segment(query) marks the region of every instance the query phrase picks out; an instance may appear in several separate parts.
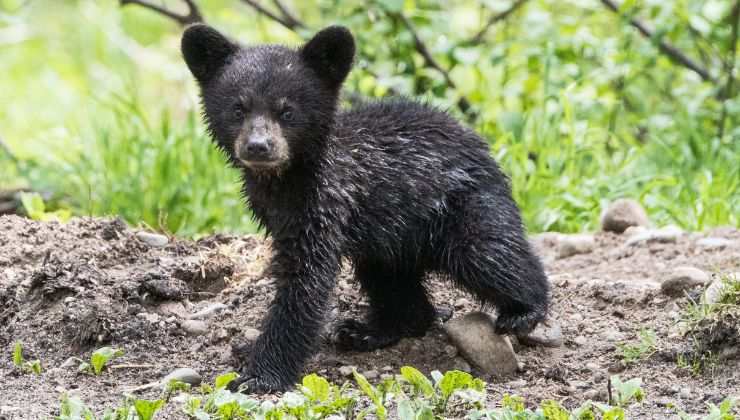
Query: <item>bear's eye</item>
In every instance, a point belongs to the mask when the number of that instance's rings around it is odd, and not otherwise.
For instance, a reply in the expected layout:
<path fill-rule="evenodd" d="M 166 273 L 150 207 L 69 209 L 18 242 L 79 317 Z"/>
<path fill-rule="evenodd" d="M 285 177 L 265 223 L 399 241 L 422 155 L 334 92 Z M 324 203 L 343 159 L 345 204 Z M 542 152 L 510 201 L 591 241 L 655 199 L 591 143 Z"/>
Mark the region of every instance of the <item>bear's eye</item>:
<path fill-rule="evenodd" d="M 232 110 L 232 115 L 234 119 L 240 120 L 244 118 L 245 114 L 243 107 L 239 104 L 235 105 Z"/>
<path fill-rule="evenodd" d="M 281 120 L 286 121 L 292 121 L 294 117 L 293 111 L 290 109 L 286 109 L 284 110 L 283 110 L 280 116 Z"/>

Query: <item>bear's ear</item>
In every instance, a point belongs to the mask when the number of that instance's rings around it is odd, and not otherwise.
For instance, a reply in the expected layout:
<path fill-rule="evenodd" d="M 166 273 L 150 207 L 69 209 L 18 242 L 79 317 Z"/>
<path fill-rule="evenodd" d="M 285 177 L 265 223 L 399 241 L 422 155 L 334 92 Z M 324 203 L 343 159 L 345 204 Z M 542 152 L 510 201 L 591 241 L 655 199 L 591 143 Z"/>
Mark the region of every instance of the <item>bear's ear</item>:
<path fill-rule="evenodd" d="M 355 53 L 355 45 L 353 36 L 347 28 L 340 26 L 330 26 L 320 31 L 301 48 L 300 53 L 302 58 L 307 65 L 314 70 L 319 77 L 326 81 L 330 88 L 338 89 L 351 69 Z"/>
<path fill-rule="evenodd" d="M 216 30 L 209 26 L 204 24 L 196 24 L 187 28 L 183 34 L 181 42 L 181 50 L 184 58 L 191 72 L 200 83 L 205 83 L 212 77 L 225 65 L 229 57 L 239 49 L 237 45 L 233 43 Z"/>

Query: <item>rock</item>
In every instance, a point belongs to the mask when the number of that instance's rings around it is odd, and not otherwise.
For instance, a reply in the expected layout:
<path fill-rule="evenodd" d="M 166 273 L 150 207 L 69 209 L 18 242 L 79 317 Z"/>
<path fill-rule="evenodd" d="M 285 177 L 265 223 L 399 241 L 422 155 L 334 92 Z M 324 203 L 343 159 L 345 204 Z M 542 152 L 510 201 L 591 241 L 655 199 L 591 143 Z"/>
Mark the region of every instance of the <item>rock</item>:
<path fill-rule="evenodd" d="M 259 336 L 261 335 L 261 331 L 257 329 L 253 328 L 247 328 L 242 332 L 242 336 L 245 340 L 252 341 L 256 341 Z"/>
<path fill-rule="evenodd" d="M 577 336 L 573 341 L 576 345 L 581 346 L 585 346 L 588 342 L 587 338 L 583 336 Z"/>
<path fill-rule="evenodd" d="M 187 333 L 194 336 L 199 336 L 204 335 L 208 333 L 208 325 L 206 322 L 198 320 L 186 320 L 181 323 L 181 328 Z"/>
<path fill-rule="evenodd" d="M 696 245 L 702 248 L 711 250 L 716 249 L 721 249 L 733 245 L 733 241 L 725 238 L 717 237 L 706 237 L 708 238 L 703 238 L 696 241 Z"/>
<path fill-rule="evenodd" d="M 67 369 L 72 368 L 72 367 L 77 368 L 81 362 L 79 358 L 73 357 L 68 357 L 59 367 L 63 369 Z"/>
<path fill-rule="evenodd" d="M 456 357 L 453 362 L 452 367 L 453 370 L 458 370 L 464 372 L 470 373 L 472 372 L 472 368 L 468 362 L 464 359 L 461 357 Z"/>
<path fill-rule="evenodd" d="M 686 388 L 681 388 L 679 392 L 679 396 L 683 399 L 693 399 L 693 395 L 692 390 L 691 388 L 685 387 Z"/>
<path fill-rule="evenodd" d="M 202 381 L 202 377 L 198 372 L 193 369 L 189 368 L 178 368 L 173 371 L 164 377 L 162 381 L 162 385 L 165 386 L 171 381 L 174 380 L 189 384 L 192 386 L 196 386 L 200 385 Z"/>
<path fill-rule="evenodd" d="M 463 297 L 457 299 L 454 303 L 454 308 L 458 310 L 463 309 L 467 306 L 469 306 L 471 302 L 467 299 Z"/>
<path fill-rule="evenodd" d="M 364 375 L 366 379 L 370 380 L 374 380 L 378 378 L 380 376 L 378 371 L 373 369 L 374 370 L 370 370 L 363 372 L 363 377 Z"/>
<path fill-rule="evenodd" d="M 623 334 L 618 331 L 619 330 L 613 329 L 607 329 L 601 333 L 601 336 L 605 341 L 610 342 L 614 342 L 621 341 L 623 338 Z"/>
<path fill-rule="evenodd" d="M 601 215 L 601 222 L 602 230 L 617 233 L 622 233 L 628 228 L 632 226 L 649 226 L 649 220 L 646 212 L 642 206 L 637 201 L 630 199 L 618 199 L 610 204 Z"/>
<path fill-rule="evenodd" d="M 521 336 L 517 337 L 518 341 L 522 344 L 530 346 L 537 346 L 554 347 L 552 348 L 560 347 L 564 341 L 560 324 L 554 320 L 549 320 L 549 319 L 537 325 L 537 326 L 532 332 L 525 336 Z"/>
<path fill-rule="evenodd" d="M 152 247 L 164 247 L 169 243 L 169 239 L 165 236 L 160 234 L 152 233 L 144 231 L 140 231 L 135 234 L 137 239 L 143 242 Z"/>
<path fill-rule="evenodd" d="M 136 316 L 141 319 L 143 319 L 151 323 L 157 323 L 161 320 L 160 319 L 159 315 L 155 313 L 143 312 L 138 312 Z"/>
<path fill-rule="evenodd" d="M 557 244 L 557 252 L 558 258 L 566 258 L 575 255 L 589 253 L 595 248 L 596 244 L 594 237 L 592 235 L 582 234 L 578 234 L 568 235 L 564 234 L 559 236 Z"/>
<path fill-rule="evenodd" d="M 599 371 L 600 369 L 599 365 L 593 362 L 588 362 L 587 364 L 586 362 L 585 368 L 590 371 L 593 372 Z"/>
<path fill-rule="evenodd" d="M 686 266 L 676 268 L 665 277 L 661 284 L 661 291 L 668 296 L 682 296 L 685 291 L 697 287 L 707 285 L 711 279 L 709 275 L 698 268 Z"/>
<path fill-rule="evenodd" d="M 485 373 L 493 375 L 506 375 L 515 372 L 518 368 L 517 360 L 511 344 L 507 337 L 496 334 L 494 330 L 494 320 L 487 314 L 480 312 L 474 312 L 452 320 L 444 324 L 444 329 L 452 343 L 457 347 L 463 357 Z"/>
<path fill-rule="evenodd" d="M 188 319 L 206 319 L 228 308 L 228 306 L 219 302 L 217 302 L 199 311 L 194 314 L 188 316 Z"/>
<path fill-rule="evenodd" d="M 711 305 L 715 304 L 719 301 L 722 296 L 725 285 L 721 280 L 717 279 L 712 282 L 704 293 L 702 297 L 702 303 L 707 305 Z"/>
<path fill-rule="evenodd" d="M 450 357 L 454 357 L 457 356 L 458 352 L 457 348 L 455 346 L 449 345 L 445 345 L 444 350 L 446 354 Z"/>
<path fill-rule="evenodd" d="M 595 401 L 599 395 L 599 391 L 592 389 L 591 389 L 586 391 L 583 393 L 583 397 L 586 401 L 587 400 Z"/>
<path fill-rule="evenodd" d="M 512 388 L 522 388 L 526 386 L 527 384 L 526 380 L 522 379 L 517 379 L 519 380 L 515 380 L 507 382 L 506 385 Z"/>
<path fill-rule="evenodd" d="M 341 376 L 346 377 L 352 376 L 354 370 L 357 367 L 349 365 L 344 365 L 346 366 L 341 366 L 338 370 Z"/>
<path fill-rule="evenodd" d="M 393 367 L 389 365 L 388 365 L 381 367 L 381 370 L 385 372 L 389 372 L 393 371 Z"/>
<path fill-rule="evenodd" d="M 647 229 L 632 235 L 625 241 L 625 245 L 632 246 L 648 242 L 673 243 L 683 234 L 683 231 L 675 225 L 669 225 L 660 229 Z"/>

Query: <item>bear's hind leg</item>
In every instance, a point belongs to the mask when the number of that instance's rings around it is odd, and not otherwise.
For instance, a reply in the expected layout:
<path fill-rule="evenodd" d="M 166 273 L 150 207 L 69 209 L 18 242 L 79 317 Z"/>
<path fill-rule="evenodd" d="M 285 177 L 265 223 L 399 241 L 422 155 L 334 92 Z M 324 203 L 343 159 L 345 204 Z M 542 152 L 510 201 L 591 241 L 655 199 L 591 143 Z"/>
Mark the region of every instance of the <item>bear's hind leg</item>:
<path fill-rule="evenodd" d="M 401 338 L 423 336 L 432 325 L 437 315 L 434 306 L 430 302 L 423 284 L 424 273 L 413 270 L 399 270 L 395 272 L 386 268 L 380 263 L 360 263 L 355 266 L 355 274 L 370 301 L 370 312 L 365 321 L 350 319 L 343 320 L 335 326 L 331 339 L 340 350 L 370 351 L 396 344 Z"/>

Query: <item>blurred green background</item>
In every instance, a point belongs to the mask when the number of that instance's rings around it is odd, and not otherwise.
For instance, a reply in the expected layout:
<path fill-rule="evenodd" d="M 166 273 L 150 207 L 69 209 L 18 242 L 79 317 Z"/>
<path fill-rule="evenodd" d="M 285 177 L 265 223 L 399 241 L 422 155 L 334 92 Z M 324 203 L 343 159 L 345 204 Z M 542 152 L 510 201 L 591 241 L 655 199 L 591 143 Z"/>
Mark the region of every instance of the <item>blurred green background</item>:
<path fill-rule="evenodd" d="M 353 30 L 360 48 L 356 65 L 344 89 L 346 104 L 359 96 L 382 96 L 396 93 L 418 96 L 450 110 L 490 140 L 491 151 L 510 176 L 530 232 L 553 230 L 570 232 L 597 229 L 600 212 L 609 201 L 625 196 L 640 200 L 656 224 L 676 224 L 687 229 L 740 224 L 740 103 L 738 96 L 737 0 L 627 0 L 623 2 L 600 0 L 347 0 L 283 1 L 194 0 L 204 20 L 245 43 L 275 42 L 296 45 L 323 26 L 340 22 Z M 141 223 L 186 236 L 222 231 L 246 232 L 255 230 L 240 200 L 237 175 L 212 146 L 200 120 L 196 87 L 179 55 L 180 23 L 139 5 L 122 6 L 115 0 L 0 0 L 0 137 L 9 150 L 0 149 L 0 191 L 27 189 L 42 192 L 48 211 L 61 208 L 79 215 L 120 215 L 133 224 Z M 189 11 L 184 0 L 149 1 L 183 16 Z M 635 28 L 639 23 L 650 31 L 647 37 Z M 682 64 L 676 52 L 692 61 Z"/>

